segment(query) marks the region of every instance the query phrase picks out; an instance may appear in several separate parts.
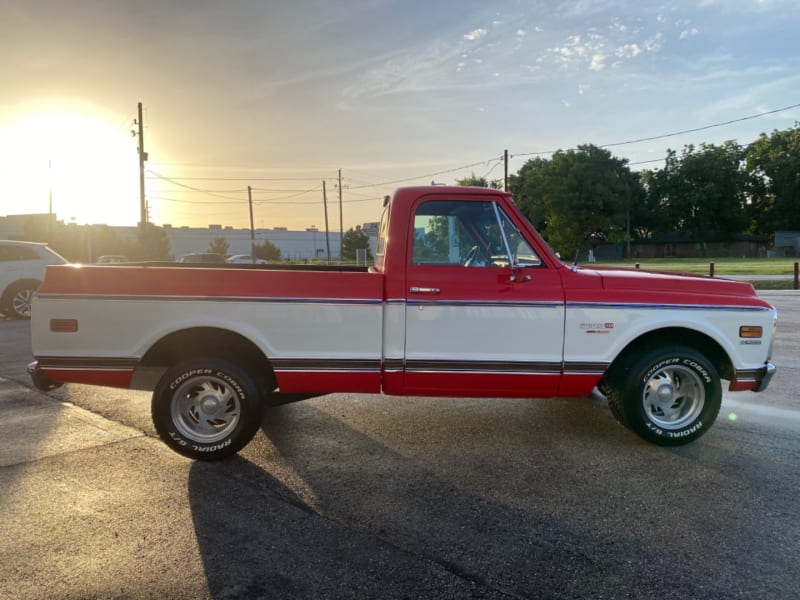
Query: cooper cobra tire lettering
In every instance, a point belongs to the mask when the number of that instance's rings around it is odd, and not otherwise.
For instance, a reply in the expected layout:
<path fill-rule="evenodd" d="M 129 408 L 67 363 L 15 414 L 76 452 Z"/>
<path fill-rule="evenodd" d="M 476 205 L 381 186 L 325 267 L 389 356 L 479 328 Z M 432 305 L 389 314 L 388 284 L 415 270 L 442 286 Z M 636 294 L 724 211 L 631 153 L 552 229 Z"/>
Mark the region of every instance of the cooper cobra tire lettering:
<path fill-rule="evenodd" d="M 649 380 L 650 377 L 656 372 L 666 366 L 674 364 L 680 361 L 680 359 L 675 359 L 663 360 L 656 364 L 646 373 L 642 379 L 643 383 Z"/>
<path fill-rule="evenodd" d="M 210 369 L 196 369 L 182 374 L 170 383 L 170 389 L 174 390 L 179 384 L 195 375 L 200 375 L 212 373 Z"/>

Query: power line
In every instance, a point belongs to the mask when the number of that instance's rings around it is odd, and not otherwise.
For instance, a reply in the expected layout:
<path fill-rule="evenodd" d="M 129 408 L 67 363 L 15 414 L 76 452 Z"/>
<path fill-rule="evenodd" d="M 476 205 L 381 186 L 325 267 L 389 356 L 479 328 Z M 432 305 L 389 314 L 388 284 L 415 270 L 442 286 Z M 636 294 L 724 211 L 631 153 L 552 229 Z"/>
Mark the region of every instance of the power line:
<path fill-rule="evenodd" d="M 485 165 L 496 158 L 493 157 L 488 159 L 450 169 L 428 174 L 402 179 L 366 185 L 357 186 L 353 186 L 349 189 L 360 189 L 385 186 L 413 181 L 420 179 L 426 179 L 440 175 L 451 173 L 480 165 Z"/>
<path fill-rule="evenodd" d="M 217 206 L 234 206 L 234 200 L 232 199 L 228 201 L 215 201 L 193 200 L 173 198 L 168 198 L 160 196 L 149 195 L 150 200 L 157 200 L 167 202 L 171 202 L 183 204 Z M 244 199 L 236 199 L 235 202 L 244 202 Z"/>
<path fill-rule="evenodd" d="M 652 163 L 657 162 L 662 162 L 667 160 L 667 157 L 662 158 L 654 159 L 632 162 L 627 163 L 628 166 L 644 164 Z M 735 144 L 741 149 L 746 150 L 756 142 L 754 141 L 746 144 Z"/>
<path fill-rule="evenodd" d="M 252 190 L 256 191 L 268 193 L 292 193 L 296 192 L 301 193 L 308 193 L 313 191 L 317 191 L 320 187 L 310 189 L 292 188 L 286 188 L 282 189 L 278 188 L 259 188 L 253 187 Z"/>
<path fill-rule="evenodd" d="M 660 158 L 658 159 L 653 159 L 640 161 L 632 162 L 627 163 L 627 166 L 631 166 L 635 165 L 646 164 L 657 162 L 662 162 L 666 160 L 666 158 Z"/>
<path fill-rule="evenodd" d="M 503 159 L 498 159 L 493 166 L 491 166 L 489 170 L 483 175 L 483 179 L 485 179 L 500 165 L 504 163 Z"/>
<path fill-rule="evenodd" d="M 264 178 L 242 177 L 174 177 L 170 179 L 177 181 L 319 181 L 320 178 Z M 148 177 L 148 179 L 163 179 L 164 177 L 156 174 L 148 169 L 148 172 L 154 173 L 155 177 Z"/>
<path fill-rule="evenodd" d="M 182 189 L 168 189 L 156 190 L 157 192 L 180 193 L 195 193 L 199 192 L 210 193 L 246 193 L 246 188 L 228 189 L 209 189 L 187 188 Z M 167 183 L 173 183 L 172 181 Z"/>
<path fill-rule="evenodd" d="M 258 201 L 262 203 L 267 202 L 276 202 L 287 200 L 305 195 L 309 193 L 315 192 L 320 190 L 322 187 L 321 185 L 314 188 L 298 191 L 298 193 L 287 196 L 276 198 L 271 199 L 268 201 L 264 200 Z"/>
<path fill-rule="evenodd" d="M 657 140 L 702 131 L 758 118 L 800 107 L 800 102 L 789 106 L 739 118 L 695 128 L 664 134 L 625 141 L 605 144 L 597 146 L 600 148 L 606 148 Z M 552 154 L 562 149 L 557 150 L 541 151 L 525 153 L 519 153 L 512 156 L 516 157 Z"/>
<path fill-rule="evenodd" d="M 169 177 L 164 176 L 152 170 L 147 171 L 160 179 L 189 190 L 206 194 L 210 196 L 217 197 L 224 199 L 237 201 L 241 201 L 241 199 L 223 195 L 213 192 L 181 183 Z"/>

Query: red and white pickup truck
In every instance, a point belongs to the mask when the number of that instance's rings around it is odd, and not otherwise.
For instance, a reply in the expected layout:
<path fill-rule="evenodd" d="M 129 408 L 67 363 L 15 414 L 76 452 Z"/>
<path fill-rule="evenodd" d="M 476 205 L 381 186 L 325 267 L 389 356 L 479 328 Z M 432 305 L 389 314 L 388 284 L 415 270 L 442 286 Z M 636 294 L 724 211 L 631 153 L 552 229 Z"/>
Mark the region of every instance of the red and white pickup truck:
<path fill-rule="evenodd" d="M 563 264 L 502 191 L 460 187 L 400 188 L 384 205 L 374 266 L 369 268 L 233 265 L 124 264 L 111 266 L 50 266 L 34 303 L 31 320 L 34 361 L 29 369 L 37 386 L 45 389 L 68 382 L 153 390 L 152 415 L 158 434 L 175 451 L 196 459 L 217 459 L 233 454 L 247 444 L 259 428 L 265 404 L 336 392 L 353 392 L 435 396 L 514 397 L 586 396 L 596 388 L 603 392 L 616 419 L 643 438 L 662 445 L 678 445 L 696 439 L 710 428 L 720 410 L 722 378 L 731 390 L 764 391 L 776 368 L 770 362 L 777 312 L 746 283 L 675 274 L 576 267 Z"/>

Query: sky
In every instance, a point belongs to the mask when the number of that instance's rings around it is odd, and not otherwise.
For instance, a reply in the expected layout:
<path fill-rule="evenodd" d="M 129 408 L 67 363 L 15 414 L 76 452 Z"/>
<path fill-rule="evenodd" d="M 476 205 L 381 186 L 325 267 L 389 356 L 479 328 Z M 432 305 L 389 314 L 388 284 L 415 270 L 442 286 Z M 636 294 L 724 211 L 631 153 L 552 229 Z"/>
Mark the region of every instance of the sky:
<path fill-rule="evenodd" d="M 137 119 L 137 102 L 143 105 L 146 195 L 150 222 L 160 225 L 249 227 L 248 185 L 251 189 L 255 227 L 324 228 L 323 181 L 327 195 L 329 228 L 339 229 L 339 170 L 344 230 L 379 218 L 382 197 L 399 186 L 450 182 L 471 175 L 502 179 L 504 149 L 510 154 L 509 173 L 515 173 L 528 159 L 582 144 L 616 144 L 736 121 L 701 131 L 608 147 L 615 156 L 630 160 L 632 170 L 660 168 L 667 150 L 734 139 L 745 145 L 763 133 L 793 127 L 800 118 L 800 103 L 800 4 L 795 0 L 609 1 L 437 0 L 170 0 L 3 0 L 0 35 L 0 216 L 53 211 L 62 222 L 135 225 L 140 219 Z"/>

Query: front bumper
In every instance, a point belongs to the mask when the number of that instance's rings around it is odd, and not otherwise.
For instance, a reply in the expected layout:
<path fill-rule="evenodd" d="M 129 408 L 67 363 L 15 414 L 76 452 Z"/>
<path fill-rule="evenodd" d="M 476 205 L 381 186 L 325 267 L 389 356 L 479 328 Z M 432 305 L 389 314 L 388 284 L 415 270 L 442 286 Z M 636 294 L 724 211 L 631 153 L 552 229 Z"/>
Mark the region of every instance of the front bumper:
<path fill-rule="evenodd" d="M 776 371 L 775 365 L 770 362 L 766 362 L 764 366 L 757 369 L 737 370 L 734 374 L 734 376 L 730 383 L 729 391 L 747 391 L 760 392 L 766 390 L 770 382 Z"/>
<path fill-rule="evenodd" d="M 768 361 L 765 366 L 763 374 L 760 381 L 757 385 L 753 390 L 755 392 L 760 392 L 766 390 L 770 382 L 776 371 L 775 365 Z"/>

